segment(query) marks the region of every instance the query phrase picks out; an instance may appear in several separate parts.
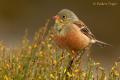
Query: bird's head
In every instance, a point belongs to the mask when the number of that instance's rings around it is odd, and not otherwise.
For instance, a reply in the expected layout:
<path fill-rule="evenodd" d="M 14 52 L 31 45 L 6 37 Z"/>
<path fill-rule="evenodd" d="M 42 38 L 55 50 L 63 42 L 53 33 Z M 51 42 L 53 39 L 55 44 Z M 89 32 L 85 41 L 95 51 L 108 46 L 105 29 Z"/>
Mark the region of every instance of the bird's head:
<path fill-rule="evenodd" d="M 56 16 L 53 17 L 53 18 L 55 21 L 55 23 L 60 24 L 65 24 L 71 22 L 78 21 L 79 19 L 75 14 L 75 13 L 70 10 L 66 9 L 62 9 L 62 10 L 58 12 Z"/>

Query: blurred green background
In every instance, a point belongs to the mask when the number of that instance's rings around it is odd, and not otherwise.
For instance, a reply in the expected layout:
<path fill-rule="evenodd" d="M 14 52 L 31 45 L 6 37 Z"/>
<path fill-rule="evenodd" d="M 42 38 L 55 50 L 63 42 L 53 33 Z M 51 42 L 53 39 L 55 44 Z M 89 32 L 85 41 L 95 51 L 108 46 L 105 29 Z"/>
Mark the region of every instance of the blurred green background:
<path fill-rule="evenodd" d="M 91 30 L 95 35 L 97 39 L 98 39 L 111 44 L 112 45 L 114 45 L 111 47 L 101 48 L 94 46 L 92 49 L 91 53 L 95 60 L 100 62 L 108 69 L 112 66 L 113 62 L 120 56 L 120 8 L 119 1 L 115 0 L 110 1 L 104 0 L 80 0 L 56 0 L 0 0 L 0 40 L 4 40 L 7 44 L 8 46 L 13 47 L 17 44 L 19 45 L 23 35 L 26 28 L 29 30 L 29 37 L 31 40 L 33 36 L 35 31 L 39 30 L 37 29 L 39 28 L 45 24 L 47 19 L 51 18 L 53 16 L 60 10 L 66 8 L 70 9 L 77 14 L 79 18 L 85 22 L 86 24 Z M 95 5 L 93 4 L 98 2 L 101 2 L 106 3 L 110 2 L 113 3 L 117 3 L 117 4 L 113 6 L 111 5 Z"/>

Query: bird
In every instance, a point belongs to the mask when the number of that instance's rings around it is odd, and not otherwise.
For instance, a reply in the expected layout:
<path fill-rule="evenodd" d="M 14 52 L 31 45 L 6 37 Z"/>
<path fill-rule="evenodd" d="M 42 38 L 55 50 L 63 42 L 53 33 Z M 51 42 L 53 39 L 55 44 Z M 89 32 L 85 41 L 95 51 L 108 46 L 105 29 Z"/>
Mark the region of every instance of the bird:
<path fill-rule="evenodd" d="M 81 50 L 83 50 L 90 46 L 90 45 L 95 44 L 101 46 L 110 46 L 110 44 L 106 43 L 96 39 L 96 38 L 89 28 L 88 27 L 83 21 L 79 19 L 77 15 L 72 11 L 68 9 L 63 9 L 61 10 L 54 16 L 53 17 L 55 23 L 54 24 L 54 36 L 55 34 L 54 39 L 55 43 L 61 48 L 67 49 L 68 50 L 74 53 L 71 54 L 76 57 L 78 55 L 78 51 Z M 70 65 L 70 67 L 73 61 L 72 59 Z"/>
<path fill-rule="evenodd" d="M 74 12 L 68 9 L 63 9 L 59 11 L 53 18 L 55 21 L 54 27 L 55 33 L 54 32 L 55 36 L 55 39 L 54 39 L 57 44 L 62 48 L 64 48 L 75 51 L 75 52 L 81 49 L 83 49 L 87 47 L 92 44 L 95 44 L 101 46 L 110 46 L 110 44 L 106 43 L 96 39 L 94 35 L 90 30 L 85 24 L 85 23 L 78 18 Z"/>

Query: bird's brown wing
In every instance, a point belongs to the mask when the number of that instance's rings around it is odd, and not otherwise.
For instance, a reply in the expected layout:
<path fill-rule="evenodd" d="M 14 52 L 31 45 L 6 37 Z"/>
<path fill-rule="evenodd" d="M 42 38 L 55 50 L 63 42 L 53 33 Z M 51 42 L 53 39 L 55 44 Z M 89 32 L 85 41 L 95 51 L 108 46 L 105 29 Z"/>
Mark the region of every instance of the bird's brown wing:
<path fill-rule="evenodd" d="M 91 39 L 95 39 L 95 37 L 87 26 L 81 21 L 76 21 L 73 23 L 79 27 L 81 32 Z"/>

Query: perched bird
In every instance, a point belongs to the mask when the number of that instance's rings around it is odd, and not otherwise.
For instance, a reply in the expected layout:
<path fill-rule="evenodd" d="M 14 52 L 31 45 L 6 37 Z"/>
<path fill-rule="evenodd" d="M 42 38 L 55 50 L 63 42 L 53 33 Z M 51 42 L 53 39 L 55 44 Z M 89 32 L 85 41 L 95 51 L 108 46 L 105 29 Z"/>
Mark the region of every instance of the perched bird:
<path fill-rule="evenodd" d="M 55 21 L 54 27 L 55 33 L 54 32 L 55 36 L 55 42 L 62 48 L 66 48 L 66 49 L 75 51 L 75 52 L 79 50 L 84 49 L 90 45 L 92 44 L 96 44 L 100 46 L 108 46 L 110 45 L 106 43 L 101 41 L 97 40 L 88 27 L 75 15 L 75 13 L 68 9 L 62 9 L 62 10 L 58 12 L 56 16 L 53 17 Z"/>
<path fill-rule="evenodd" d="M 99 45 L 100 46 L 108 46 L 110 45 L 106 43 L 101 41 L 97 40 L 90 30 L 85 24 L 85 23 L 80 20 L 75 14 L 75 13 L 68 9 L 62 9 L 62 10 L 58 12 L 56 16 L 53 17 L 55 21 L 54 28 L 55 33 L 53 34 L 55 35 L 54 39 L 58 46 L 62 48 L 66 49 L 72 52 L 72 55 L 73 57 L 69 64 L 68 69 L 70 69 L 73 62 L 74 58 L 76 58 L 77 55 L 78 57 L 78 52 L 79 50 L 83 50 L 90 46 L 90 45 L 95 44 Z"/>

